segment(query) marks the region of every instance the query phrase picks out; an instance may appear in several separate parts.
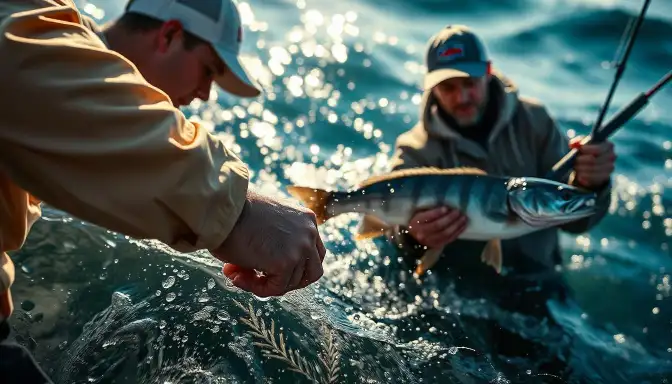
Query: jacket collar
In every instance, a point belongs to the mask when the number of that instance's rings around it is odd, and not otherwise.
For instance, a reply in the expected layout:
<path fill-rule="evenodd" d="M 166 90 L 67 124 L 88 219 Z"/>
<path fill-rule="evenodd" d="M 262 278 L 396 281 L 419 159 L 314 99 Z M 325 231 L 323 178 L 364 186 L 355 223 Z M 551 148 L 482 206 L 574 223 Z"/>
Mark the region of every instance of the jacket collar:
<path fill-rule="evenodd" d="M 105 46 L 105 47 L 109 49 L 109 44 L 103 32 L 103 28 L 96 22 L 90 17 L 86 15 L 80 13 L 80 16 L 82 24 L 99 38 Z"/>

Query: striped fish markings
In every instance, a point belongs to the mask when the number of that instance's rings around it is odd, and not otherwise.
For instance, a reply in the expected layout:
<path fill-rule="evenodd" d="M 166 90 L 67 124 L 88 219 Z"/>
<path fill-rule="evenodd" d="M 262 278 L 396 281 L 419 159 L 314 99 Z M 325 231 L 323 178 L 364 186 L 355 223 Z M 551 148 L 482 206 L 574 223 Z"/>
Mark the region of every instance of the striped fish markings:
<path fill-rule="evenodd" d="M 459 168 L 443 169 L 428 167 L 401 170 L 370 178 L 362 182 L 358 188 L 348 191 L 330 191 L 300 186 L 288 186 L 288 192 L 316 213 L 318 225 L 338 215 L 355 212 L 365 214 L 354 239 L 359 240 L 380 236 L 395 225 L 407 226 L 416 211 L 445 205 L 458 209 L 469 218 L 468 225 L 458 239 L 487 241 L 481 256 L 482 261 L 500 273 L 502 264 L 501 240 L 518 237 L 543 229 L 560 225 L 595 214 L 596 193 L 573 186 L 541 178 L 492 176 L 477 168 Z M 438 261 L 444 248 L 436 248 L 425 251 L 416 270 L 416 274 L 421 275 Z"/>

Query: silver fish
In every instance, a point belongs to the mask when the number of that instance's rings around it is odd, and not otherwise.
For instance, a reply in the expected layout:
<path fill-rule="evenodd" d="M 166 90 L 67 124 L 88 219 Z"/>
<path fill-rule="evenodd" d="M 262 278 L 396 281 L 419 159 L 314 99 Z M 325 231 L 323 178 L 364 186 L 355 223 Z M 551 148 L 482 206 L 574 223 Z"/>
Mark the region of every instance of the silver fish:
<path fill-rule="evenodd" d="M 428 167 L 401 170 L 367 179 L 356 189 L 348 191 L 331 191 L 299 186 L 288 186 L 288 192 L 316 213 L 318 225 L 338 215 L 354 212 L 365 214 L 354 239 L 358 240 L 380 236 L 394 225 L 407 226 L 416 212 L 444 205 L 459 210 L 468 217 L 468 224 L 459 239 L 487 241 L 480 259 L 500 273 L 502 264 L 501 240 L 519 237 L 543 229 L 560 225 L 590 216 L 595 213 L 596 193 L 573 186 L 541 178 L 492 176 L 477 168 L 459 168 L 443 169 Z M 444 248 L 435 248 L 426 251 L 415 271 L 419 277 L 437 262 Z"/>

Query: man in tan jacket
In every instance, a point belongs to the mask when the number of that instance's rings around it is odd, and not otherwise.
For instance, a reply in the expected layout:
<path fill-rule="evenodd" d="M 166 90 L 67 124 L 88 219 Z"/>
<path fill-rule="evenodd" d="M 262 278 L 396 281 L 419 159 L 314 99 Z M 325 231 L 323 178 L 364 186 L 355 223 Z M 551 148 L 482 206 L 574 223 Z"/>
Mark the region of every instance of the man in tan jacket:
<path fill-rule="evenodd" d="M 195 98 L 208 99 L 213 81 L 231 94 L 251 98 L 261 93 L 258 85 L 248 76 L 238 56 L 242 39 L 240 16 L 232 0 L 131 0 L 122 18 L 102 29 L 78 11 L 72 0 L 0 0 L 0 117 L 0 309 L 0 341 L 6 339 L 12 301 L 9 289 L 14 279 L 14 268 L 8 253 L 21 247 L 44 202 L 84 220 L 133 237 L 157 239 L 182 252 L 206 249 L 225 263 L 224 272 L 236 286 L 262 296 L 278 295 L 307 286 L 321 277 L 325 249 L 318 232 L 312 211 L 256 194 L 248 189 L 249 173 L 243 162 L 203 127 L 187 120 L 177 107 L 188 104 Z M 19 381 L 48 382 L 21 349 L 3 342 L 0 346 L 0 380 L 4 383 Z"/>
<path fill-rule="evenodd" d="M 511 80 L 493 69 L 484 44 L 468 27 L 458 25 L 445 27 L 431 39 L 426 59 L 428 71 L 424 80 L 425 91 L 422 104 L 420 121 L 397 139 L 392 164 L 393 170 L 430 166 L 442 168 L 463 167 L 476 167 L 495 175 L 544 177 L 554 164 L 564 156 L 576 141 L 569 142 L 539 101 L 520 95 L 517 87 Z M 427 247 L 436 248 L 445 246 L 442 256 L 431 270 L 432 278 L 442 284 L 451 285 L 458 296 L 465 300 L 489 300 L 488 308 L 494 306 L 513 313 L 537 317 L 539 322 L 553 323 L 553 319 L 541 320 L 548 315 L 545 303 L 551 298 L 563 299 L 569 293 L 556 266 L 561 264 L 559 230 L 577 234 L 589 230 L 598 224 L 608 210 L 611 194 L 610 179 L 615 159 L 612 143 L 580 147 L 570 182 L 598 192 L 598 213 L 585 219 L 518 238 L 502 241 L 503 267 L 501 275 L 479 260 L 485 242 L 456 240 L 470 219 L 451 207 L 438 207 L 415 214 L 406 228 L 398 228 L 390 238 L 402 257 L 403 269 L 411 271 Z M 507 357 L 522 357 L 536 362 L 543 372 L 558 373 L 565 369 L 563 360 L 539 345 L 503 328 L 500 322 L 501 316 L 480 318 L 466 315 L 459 317 L 470 340 L 480 345 L 471 345 L 476 349 L 488 349 L 496 358 L 499 370 L 512 362 Z M 511 369 L 506 375 L 517 375 L 522 371 L 520 366 Z"/>

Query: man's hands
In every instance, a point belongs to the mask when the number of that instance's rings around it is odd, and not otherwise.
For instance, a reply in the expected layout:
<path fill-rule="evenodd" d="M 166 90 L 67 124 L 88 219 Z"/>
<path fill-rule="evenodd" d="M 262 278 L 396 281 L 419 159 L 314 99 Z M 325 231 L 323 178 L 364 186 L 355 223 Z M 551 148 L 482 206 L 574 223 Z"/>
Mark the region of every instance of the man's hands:
<path fill-rule="evenodd" d="M 454 241 L 466 228 L 467 222 L 467 218 L 457 210 L 452 209 L 448 207 L 439 207 L 428 210 L 419 212 L 414 215 L 409 224 L 409 233 L 421 244 L 430 248 L 435 248 L 442 247 Z"/>
<path fill-rule="evenodd" d="M 614 147 L 612 143 L 607 141 L 597 144 L 589 144 L 581 146 L 580 142 L 584 137 L 576 137 L 569 142 L 570 148 L 578 150 L 574 165 L 575 175 L 575 180 L 580 185 L 586 188 L 593 189 L 600 188 L 608 182 L 615 167 L 616 156 L 614 152 Z"/>
<path fill-rule="evenodd" d="M 232 280 L 234 285 L 261 297 L 280 296 L 292 290 L 303 288 L 316 281 L 323 275 L 322 263 L 326 250 L 318 231 L 314 213 L 308 209 L 291 203 L 282 202 L 250 192 L 244 209 L 234 229 L 219 249 L 211 251 L 215 257 L 225 262 L 223 273 Z M 256 270 L 264 274 L 259 275 Z"/>

